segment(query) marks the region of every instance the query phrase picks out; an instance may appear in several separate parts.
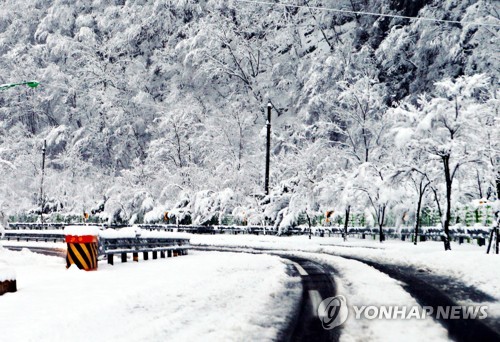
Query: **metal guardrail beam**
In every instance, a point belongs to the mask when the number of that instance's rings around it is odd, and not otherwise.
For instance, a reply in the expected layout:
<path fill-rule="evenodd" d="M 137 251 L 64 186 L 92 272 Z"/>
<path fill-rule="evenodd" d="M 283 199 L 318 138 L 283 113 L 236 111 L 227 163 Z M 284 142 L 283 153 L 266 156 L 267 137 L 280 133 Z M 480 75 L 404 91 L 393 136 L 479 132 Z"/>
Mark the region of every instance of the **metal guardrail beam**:
<path fill-rule="evenodd" d="M 57 230 L 45 231 L 24 229 L 22 230 L 6 230 L 1 240 L 8 241 L 49 242 L 68 242 L 67 258 L 67 267 L 76 262 L 79 257 L 68 259 L 68 256 L 72 253 L 80 253 L 80 249 L 84 248 L 95 253 L 89 263 L 93 266 L 89 268 L 87 264 L 77 266 L 84 269 L 97 269 L 98 254 L 102 258 L 106 258 L 109 264 L 114 264 L 113 256 L 120 253 L 122 262 L 127 262 L 127 254 L 133 254 L 134 261 L 138 261 L 138 253 L 143 253 L 143 259 L 148 261 L 150 252 L 153 259 L 157 259 L 159 252 L 161 258 L 183 255 L 187 255 L 190 247 L 190 241 L 189 237 L 175 236 L 154 236 L 158 234 L 148 232 L 141 235 L 141 231 L 136 231 L 137 236 L 124 237 L 131 232 L 120 233 L 119 229 L 115 232 L 102 231 L 96 239 L 93 246 L 84 242 L 79 244 L 78 240 L 72 241 L 67 240 L 68 236 L 63 229 Z M 84 238 L 88 236 L 81 236 Z"/>
<path fill-rule="evenodd" d="M 100 237 L 99 240 L 100 250 L 100 254 L 105 254 L 114 253 L 115 250 L 120 250 L 120 253 L 127 249 L 131 252 L 140 252 L 166 249 L 186 249 L 190 247 L 189 238 L 167 237 L 155 237 L 155 238 L 139 236 L 135 238 L 108 238 Z M 3 241 L 23 241 L 46 242 L 65 242 L 65 237 L 64 230 L 59 230 L 61 231 L 46 233 L 42 231 L 18 230 L 6 230 L 2 238 Z"/>
<path fill-rule="evenodd" d="M 106 238 L 100 238 L 100 252 L 102 249 L 102 254 L 111 254 L 127 252 L 134 252 L 157 251 L 173 249 L 185 249 L 190 247 L 189 239 L 171 238 L 145 238 L 140 237 L 136 238 L 118 238 L 114 239 Z"/>
<path fill-rule="evenodd" d="M 273 228 L 260 226 L 203 226 L 185 225 L 155 224 L 142 224 L 137 226 L 143 230 L 152 231 L 179 232 L 184 232 L 196 234 L 219 234 L 223 233 L 238 234 L 259 234 L 268 233 L 272 234 L 277 232 Z M 42 231 L 45 230 L 63 230 L 67 224 L 61 223 L 47 223 L 43 224 L 37 223 L 11 223 L 9 229 L 6 234 L 7 239 L 14 238 L 13 231 L 20 230 Z M 470 238 L 485 237 L 489 236 L 490 227 L 464 227 L 462 228 L 455 228 L 450 230 L 450 237 L 466 237 Z M 343 227 L 313 227 L 313 232 L 317 235 L 339 235 L 343 234 Z M 413 228 L 405 227 L 398 229 L 394 227 L 386 227 L 382 229 L 386 235 L 391 236 L 412 235 L 414 232 Z M 379 228 L 353 227 L 349 227 L 348 230 L 349 235 L 366 234 L 379 234 Z M 419 235 L 431 238 L 442 234 L 442 230 L 437 228 L 422 227 Z M 284 232 L 285 235 L 296 235 L 309 234 L 309 229 L 304 227 L 291 228 Z M 110 228 L 118 230 L 129 226 L 120 225 L 96 224 L 104 229 Z M 36 240 L 37 236 L 32 238 Z"/>
<path fill-rule="evenodd" d="M 127 254 L 132 253 L 134 261 L 138 261 L 138 253 L 143 253 L 143 259 L 148 260 L 150 251 L 152 254 L 152 259 L 158 259 L 158 251 L 160 254 L 160 258 L 165 258 L 165 251 L 168 257 L 180 255 L 187 255 L 187 252 L 190 247 L 189 238 L 154 238 L 150 237 L 146 238 L 139 236 L 132 238 L 125 238 L 121 237 L 113 238 L 99 238 L 99 254 L 106 257 L 108 264 L 114 265 L 114 255 L 118 254 L 121 255 L 121 262 L 127 262 Z"/>
<path fill-rule="evenodd" d="M 61 229 L 61 234 L 55 233 L 45 233 L 43 234 L 27 232 L 21 232 L 11 231 L 7 230 L 1 240 L 10 241 L 29 241 L 42 242 L 40 241 L 49 242 L 65 242 L 65 237 Z"/>

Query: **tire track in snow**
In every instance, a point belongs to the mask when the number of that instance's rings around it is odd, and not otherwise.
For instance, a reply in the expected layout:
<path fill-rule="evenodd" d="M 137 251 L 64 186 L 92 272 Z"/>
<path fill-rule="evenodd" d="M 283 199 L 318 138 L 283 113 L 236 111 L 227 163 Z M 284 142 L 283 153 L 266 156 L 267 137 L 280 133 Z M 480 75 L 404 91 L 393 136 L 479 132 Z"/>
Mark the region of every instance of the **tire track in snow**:
<path fill-rule="evenodd" d="M 281 341 L 294 341 L 334 342 L 339 341 L 342 329 L 341 327 L 337 327 L 331 330 L 325 330 L 322 326 L 321 321 L 318 317 L 318 308 L 323 299 L 336 295 L 336 285 L 331 275 L 334 270 L 330 267 L 326 268 L 321 264 L 306 258 L 283 254 L 270 251 L 265 252 L 248 249 L 216 247 L 208 246 L 192 246 L 195 250 L 206 251 L 235 252 L 258 254 L 268 254 L 280 257 L 289 261 L 295 268 L 297 274 L 301 276 L 302 284 L 303 288 L 301 302 L 297 313 L 288 326 L 277 338 Z"/>
<path fill-rule="evenodd" d="M 340 255 L 334 255 L 346 259 L 358 261 L 370 266 L 396 280 L 402 282 L 402 286 L 408 293 L 412 295 L 421 306 L 428 306 L 432 307 L 434 311 L 432 316 L 448 330 L 449 337 L 456 341 L 500 341 L 500 333 L 482 320 L 474 319 L 438 319 L 436 315 L 437 311 L 437 307 L 458 306 L 460 305 L 450 297 L 450 294 L 446 293 L 429 281 L 422 280 L 424 277 L 415 270 L 409 267 L 403 267 L 381 263 L 357 257 Z M 481 298 L 485 301 L 494 300 L 489 296 L 485 294 Z M 475 297 L 480 296 L 480 294 L 476 293 L 470 296 Z"/>
<path fill-rule="evenodd" d="M 308 254 L 329 255 L 360 262 L 375 269 L 400 282 L 403 289 L 415 299 L 420 306 L 432 306 L 434 310 L 433 318 L 438 322 L 447 330 L 450 338 L 456 341 L 500 341 L 500 322 L 493 319 L 481 320 L 475 319 L 461 320 L 463 319 L 451 320 L 437 319 L 436 314 L 438 306 L 461 306 L 454 298 L 467 299 L 473 299 L 476 301 L 491 301 L 495 299 L 478 290 L 464 285 L 462 286 L 457 282 L 447 278 L 434 276 L 424 275 L 414 268 L 385 264 L 357 257 L 332 253 L 318 252 L 312 253 Z M 222 247 L 228 251 L 235 251 L 255 253 L 266 253 L 281 256 L 279 257 L 288 258 L 290 254 L 296 252 L 287 250 L 265 248 L 231 247 Z M 447 281 L 455 284 L 445 289 L 438 286 L 436 284 L 444 285 Z M 221 247 L 209 246 L 215 250 Z M 450 291 L 448 294 L 444 291 Z"/>
<path fill-rule="evenodd" d="M 302 301 L 299 314 L 295 321 L 295 325 L 290 327 L 288 331 L 288 341 L 338 341 L 341 333 L 341 326 L 330 330 L 325 330 L 322 326 L 320 318 L 318 316 L 318 309 L 325 298 L 331 297 L 336 295 L 336 286 L 331 275 L 330 270 L 328 270 L 320 264 L 311 260 L 302 257 L 288 256 L 271 253 L 285 259 L 290 260 L 297 270 L 302 279 L 303 288 Z"/>

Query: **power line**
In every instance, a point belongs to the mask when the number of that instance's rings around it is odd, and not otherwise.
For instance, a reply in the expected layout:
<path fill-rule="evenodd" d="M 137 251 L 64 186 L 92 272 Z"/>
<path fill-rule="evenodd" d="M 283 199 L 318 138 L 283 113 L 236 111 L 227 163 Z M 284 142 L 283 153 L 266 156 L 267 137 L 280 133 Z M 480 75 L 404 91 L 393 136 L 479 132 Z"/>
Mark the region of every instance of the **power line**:
<path fill-rule="evenodd" d="M 414 20 L 427 21 L 448 23 L 465 25 L 465 24 L 481 26 L 500 27 L 500 24 L 481 23 L 475 22 L 464 21 L 450 20 L 440 19 L 421 17 L 414 17 L 399 15 L 376 13 L 371 12 L 357 11 L 338 9 L 324 7 L 312 6 L 297 5 L 278 2 L 273 2 L 257 0 L 233 0 L 236 2 L 240 2 L 266 5 L 277 6 L 300 8 L 321 10 L 340 13 L 349 14 L 365 15 L 383 17 Z"/>

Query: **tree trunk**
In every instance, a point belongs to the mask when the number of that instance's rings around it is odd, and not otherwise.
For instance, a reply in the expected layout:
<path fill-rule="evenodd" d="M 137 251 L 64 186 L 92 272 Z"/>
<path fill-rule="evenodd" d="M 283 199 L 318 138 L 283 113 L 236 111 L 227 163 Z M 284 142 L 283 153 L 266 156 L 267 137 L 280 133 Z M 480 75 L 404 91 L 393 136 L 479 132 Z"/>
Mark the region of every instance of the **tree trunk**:
<path fill-rule="evenodd" d="M 419 198 L 417 206 L 416 216 L 415 229 L 414 245 L 417 245 L 419 229 L 420 221 L 420 217 L 421 205 L 423 196 L 423 192 L 420 192 L 419 194 Z"/>
<path fill-rule="evenodd" d="M 382 242 L 385 240 L 384 232 L 383 231 L 383 227 L 385 216 L 385 211 L 386 207 L 384 204 L 381 209 L 380 207 L 380 212 L 379 219 L 380 217 L 379 226 L 379 241 Z"/>
<path fill-rule="evenodd" d="M 481 178 L 478 170 L 476 168 L 477 184 L 478 184 L 479 198 L 483 198 L 483 195 L 481 182 Z"/>
<path fill-rule="evenodd" d="M 497 198 L 500 198 L 500 171 L 497 172 L 496 180 L 496 184 Z"/>
<path fill-rule="evenodd" d="M 452 181 L 450 169 L 449 164 L 449 156 L 443 156 L 442 159 L 445 173 L 446 191 L 446 201 L 447 205 L 446 209 L 444 225 L 444 235 L 443 239 L 445 251 L 451 250 L 449 231 L 450 222 L 451 218 L 451 201 Z"/>
<path fill-rule="evenodd" d="M 312 233 L 312 227 L 310 217 L 307 212 L 307 210 L 305 213 L 307 218 L 309 230 L 309 239 L 311 239 Z"/>
<path fill-rule="evenodd" d="M 346 207 L 345 214 L 344 232 L 343 234 L 344 240 L 345 241 L 347 241 L 348 231 L 348 225 L 350 213 L 350 205 Z"/>
<path fill-rule="evenodd" d="M 499 242 L 500 236 L 500 231 L 499 233 L 500 227 L 497 227 L 496 232 L 496 254 L 499 254 L 500 250 L 500 240 Z"/>
<path fill-rule="evenodd" d="M 418 237 L 420 222 L 420 218 L 421 208 L 423 197 L 425 193 L 426 189 L 429 184 L 429 183 L 422 187 L 422 182 L 420 182 L 419 189 L 419 196 L 417 206 L 416 216 L 415 229 L 414 245 L 417 245 Z"/>

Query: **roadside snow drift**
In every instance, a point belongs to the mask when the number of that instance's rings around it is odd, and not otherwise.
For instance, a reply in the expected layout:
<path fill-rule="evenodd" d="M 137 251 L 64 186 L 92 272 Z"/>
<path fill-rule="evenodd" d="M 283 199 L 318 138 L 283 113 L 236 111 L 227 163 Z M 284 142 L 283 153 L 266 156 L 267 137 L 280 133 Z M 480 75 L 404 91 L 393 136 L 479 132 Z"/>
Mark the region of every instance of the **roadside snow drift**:
<path fill-rule="evenodd" d="M 286 266 L 278 257 L 232 253 L 194 252 L 187 256 L 176 258 L 124 263 L 110 266 L 101 262 L 98 271 L 84 272 L 72 267 L 66 271 L 64 259 L 34 254 L 28 251 L 14 252 L 0 249 L 0 259 L 16 269 L 19 292 L 0 296 L 0 328 L 2 341 L 158 341 L 175 340 L 179 341 L 264 340 L 276 339 L 281 329 L 285 327 L 293 309 L 301 294 L 300 278 L 287 275 Z"/>

